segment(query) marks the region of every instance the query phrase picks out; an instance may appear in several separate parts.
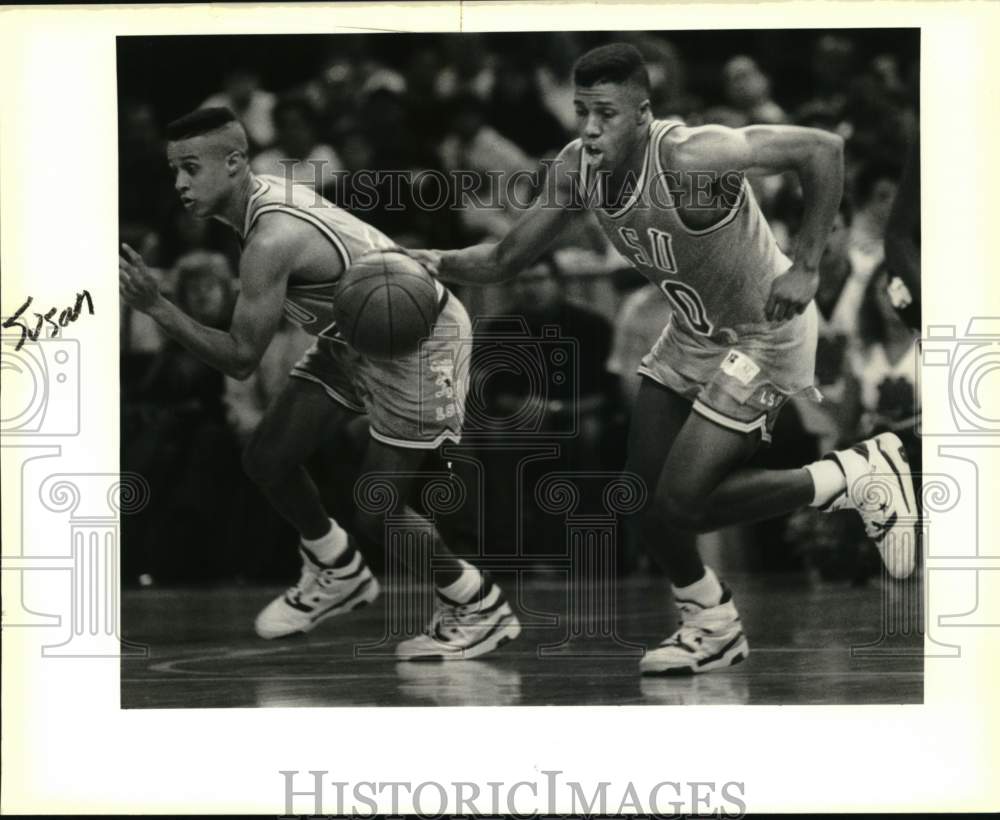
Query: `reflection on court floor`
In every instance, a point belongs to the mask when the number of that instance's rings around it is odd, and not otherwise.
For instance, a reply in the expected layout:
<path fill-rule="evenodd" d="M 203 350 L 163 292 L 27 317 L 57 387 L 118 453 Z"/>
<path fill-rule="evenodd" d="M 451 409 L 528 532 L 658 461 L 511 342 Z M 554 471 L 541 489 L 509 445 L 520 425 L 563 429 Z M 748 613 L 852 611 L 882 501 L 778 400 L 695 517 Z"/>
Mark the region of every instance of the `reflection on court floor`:
<path fill-rule="evenodd" d="M 122 707 L 129 708 L 385 706 L 643 705 L 922 703 L 923 665 L 917 608 L 907 609 L 911 623 L 883 622 L 895 599 L 919 600 L 917 583 L 857 589 L 835 584 L 809 584 L 803 577 L 730 577 L 752 649 L 748 661 L 726 670 L 687 678 L 642 678 L 637 671 L 637 645 L 653 646 L 673 629 L 673 609 L 663 584 L 653 579 L 619 582 L 615 636 L 609 642 L 606 629 L 590 629 L 586 623 L 568 623 L 576 609 L 565 583 L 529 579 L 518 591 L 524 632 L 517 641 L 474 661 L 439 663 L 399 663 L 387 654 L 366 655 L 359 647 L 379 645 L 386 636 L 386 610 L 381 601 L 366 609 L 326 622 L 309 634 L 274 642 L 262 641 L 253 634 L 253 615 L 276 591 L 258 588 L 138 590 L 125 593 L 123 627 L 126 639 L 149 645 L 149 657 L 122 661 Z"/>

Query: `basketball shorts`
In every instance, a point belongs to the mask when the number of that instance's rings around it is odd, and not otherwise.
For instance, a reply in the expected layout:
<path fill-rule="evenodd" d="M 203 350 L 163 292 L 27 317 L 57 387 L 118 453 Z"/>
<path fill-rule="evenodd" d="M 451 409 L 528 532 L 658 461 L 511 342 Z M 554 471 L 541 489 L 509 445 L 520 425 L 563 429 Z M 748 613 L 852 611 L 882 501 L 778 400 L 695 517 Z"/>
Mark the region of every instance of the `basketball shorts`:
<path fill-rule="evenodd" d="M 415 449 L 435 449 L 446 441 L 459 442 L 464 417 L 472 339 L 471 323 L 462 303 L 446 290 L 433 333 L 414 353 L 389 360 L 369 358 L 357 352 L 342 340 L 320 337 L 291 371 L 291 375 L 321 385 L 330 398 L 353 412 L 368 414 L 371 437 L 388 444 Z"/>
<path fill-rule="evenodd" d="M 781 324 L 737 328 L 731 341 L 697 336 L 672 322 L 665 329 L 650 352 L 642 360 L 638 372 L 692 401 L 694 411 L 718 425 L 743 433 L 759 432 L 762 440 L 769 443 L 779 412 L 790 398 L 799 395 L 818 402 L 822 398 L 813 384 L 817 333 L 816 307 L 812 302 L 803 314 Z"/>

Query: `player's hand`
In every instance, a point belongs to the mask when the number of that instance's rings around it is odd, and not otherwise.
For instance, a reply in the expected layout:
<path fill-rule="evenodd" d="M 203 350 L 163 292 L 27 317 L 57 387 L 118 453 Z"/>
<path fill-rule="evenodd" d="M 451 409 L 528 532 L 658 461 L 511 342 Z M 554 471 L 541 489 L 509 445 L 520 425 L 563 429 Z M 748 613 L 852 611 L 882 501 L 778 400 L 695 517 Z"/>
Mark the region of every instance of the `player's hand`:
<path fill-rule="evenodd" d="M 149 271 L 141 255 L 125 243 L 121 243 L 122 254 L 119 258 L 119 275 L 120 291 L 123 298 L 129 306 L 142 312 L 148 312 L 154 308 L 162 298 L 156 278 Z"/>
<path fill-rule="evenodd" d="M 399 251 L 418 262 L 427 270 L 429 274 L 435 277 L 439 275 L 441 256 L 440 252 L 434 250 L 424 249 L 406 249 L 400 248 Z"/>
<path fill-rule="evenodd" d="M 819 284 L 819 274 L 817 270 L 807 268 L 796 261 L 787 272 L 779 276 L 773 281 L 769 298 L 765 307 L 765 315 L 768 320 L 780 322 L 788 320 L 804 312 L 815 295 Z"/>

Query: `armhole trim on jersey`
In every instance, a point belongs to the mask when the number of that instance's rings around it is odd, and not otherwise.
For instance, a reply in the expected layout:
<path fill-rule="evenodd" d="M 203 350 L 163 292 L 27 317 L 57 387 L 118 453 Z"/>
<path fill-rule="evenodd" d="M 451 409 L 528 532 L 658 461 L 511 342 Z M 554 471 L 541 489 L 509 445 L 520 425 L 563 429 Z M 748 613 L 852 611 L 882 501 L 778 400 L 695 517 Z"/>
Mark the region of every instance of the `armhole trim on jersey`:
<path fill-rule="evenodd" d="M 624 206 L 616 212 L 612 213 L 605 212 L 610 219 L 619 219 L 631 210 L 639 200 L 646 188 L 650 165 L 650 155 L 654 142 L 659 134 L 652 133 L 648 142 L 643 161 L 641 173 L 634 190 L 631 196 Z M 650 126 L 650 132 L 660 123 L 653 121 Z"/>
<path fill-rule="evenodd" d="M 647 185 L 651 186 L 656 184 L 661 180 L 663 185 L 667 185 L 667 175 L 663 167 L 661 159 L 661 147 L 664 136 L 674 127 L 683 123 L 675 122 L 657 121 L 658 130 L 653 139 L 653 166 L 655 170 L 652 178 Z M 666 193 L 673 209 L 673 195 L 667 186 Z M 674 215 L 679 221 L 679 216 Z"/>
<path fill-rule="evenodd" d="M 687 234 L 693 236 L 703 236 L 723 228 L 734 220 L 745 203 L 747 198 L 748 183 L 744 174 L 739 196 L 729 212 L 714 224 L 702 229 L 692 229 L 685 224 L 679 213 L 675 214 L 677 221 Z M 662 165 L 660 149 L 663 138 L 667 133 L 675 127 L 684 124 L 678 121 L 672 122 L 663 121 L 657 124 L 662 125 L 655 139 L 655 165 L 658 178 L 665 178 L 665 172 Z"/>
<path fill-rule="evenodd" d="M 242 236 L 244 240 L 248 234 L 257 216 L 254 213 L 254 206 L 259 199 L 270 190 L 270 185 L 263 180 L 255 177 L 255 181 L 257 186 L 254 192 L 248 201 L 246 214 L 244 222 L 244 230 Z"/>
<path fill-rule="evenodd" d="M 666 134 L 675 127 L 682 124 L 679 120 L 674 122 L 662 121 L 657 121 L 656 125 L 660 127 L 654 138 L 655 142 L 654 153 L 654 161 L 656 172 L 656 177 L 661 178 L 665 177 L 665 171 L 662 165 L 660 149 L 663 139 Z"/>
<path fill-rule="evenodd" d="M 716 223 L 703 229 L 693 229 L 687 226 L 678 214 L 678 221 L 687 233 L 692 236 L 702 236 L 710 234 L 723 228 L 735 220 L 741 210 L 747 203 L 749 184 L 744 174 L 740 193 L 736 202 L 725 216 Z"/>
<path fill-rule="evenodd" d="M 340 254 L 344 267 L 345 273 L 351 266 L 351 258 L 346 246 L 333 229 L 318 218 L 300 209 L 278 203 L 265 205 L 258 209 L 254 215 L 249 227 L 252 228 L 260 216 L 266 213 L 279 212 L 301 219 L 316 227 L 334 246 Z"/>
<path fill-rule="evenodd" d="M 578 163 L 578 170 L 581 188 L 582 191 L 586 183 L 585 175 L 587 167 L 584 162 L 584 154 L 581 139 L 578 138 L 569 144 L 571 148 L 575 144 L 579 150 Z"/>

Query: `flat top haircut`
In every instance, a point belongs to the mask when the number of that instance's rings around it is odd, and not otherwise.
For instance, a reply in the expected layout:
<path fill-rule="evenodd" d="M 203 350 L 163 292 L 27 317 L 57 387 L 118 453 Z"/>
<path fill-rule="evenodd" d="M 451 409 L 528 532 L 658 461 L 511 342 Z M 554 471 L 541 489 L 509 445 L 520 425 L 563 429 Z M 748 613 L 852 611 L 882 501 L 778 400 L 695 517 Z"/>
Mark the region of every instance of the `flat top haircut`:
<path fill-rule="evenodd" d="M 225 107 L 209 107 L 195 110 L 169 123 L 166 129 L 167 140 L 173 142 L 211 134 L 218 139 L 220 146 L 226 153 L 236 150 L 246 153 L 248 149 L 248 140 L 243 126 L 232 111 Z"/>
<path fill-rule="evenodd" d="M 647 96 L 651 90 L 649 74 L 642 56 L 634 46 L 624 43 L 613 43 L 592 49 L 580 57 L 574 65 L 573 74 L 575 84 L 582 87 L 590 87 L 602 83 L 629 84 L 637 86 Z"/>

